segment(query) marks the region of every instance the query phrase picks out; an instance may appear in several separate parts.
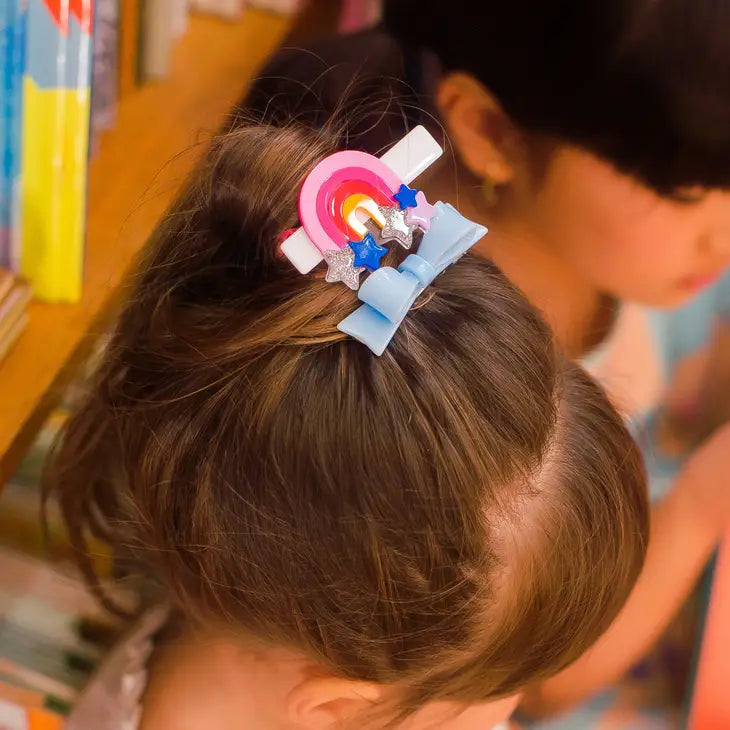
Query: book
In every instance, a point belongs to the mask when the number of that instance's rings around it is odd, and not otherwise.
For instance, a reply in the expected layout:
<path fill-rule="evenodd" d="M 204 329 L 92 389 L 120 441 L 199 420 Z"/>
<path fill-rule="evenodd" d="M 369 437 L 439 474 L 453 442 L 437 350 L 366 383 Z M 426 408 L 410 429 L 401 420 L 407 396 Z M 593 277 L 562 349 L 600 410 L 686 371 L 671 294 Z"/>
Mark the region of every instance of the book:
<path fill-rule="evenodd" d="M 10 201 L 10 268 L 16 272 L 20 272 L 22 244 L 22 188 L 21 184 L 22 158 L 22 140 L 24 93 L 24 79 L 26 64 L 27 8 L 27 0 L 9 0 L 13 13 L 12 23 L 13 23 L 10 75 L 10 121 L 8 151 L 9 159 L 8 168 L 11 182 Z"/>
<path fill-rule="evenodd" d="M 27 310 L 31 295 L 30 287 L 25 282 L 17 279 L 6 270 L 0 269 L 0 362 L 19 337 L 27 323 Z"/>
<path fill-rule="evenodd" d="M 27 675 L 23 678 L 17 675 L 0 672 L 0 700 L 10 701 L 28 708 L 44 709 L 61 716 L 66 716 L 70 713 L 72 705 L 69 701 L 61 699 L 51 693 L 43 691 L 27 681 Z"/>
<path fill-rule="evenodd" d="M 3 0 L 0 7 L 0 266 L 17 270 L 18 258 L 17 253 L 20 239 L 19 210 L 20 138 L 21 127 L 25 32 L 26 0 Z"/>
<path fill-rule="evenodd" d="M 169 74 L 174 34 L 175 0 L 144 0 L 141 33 L 142 38 L 141 75 L 143 81 L 163 79 Z"/>
<path fill-rule="evenodd" d="M 5 296 L 0 301 L 0 341 L 3 338 L 6 332 L 17 320 L 21 318 L 26 311 L 30 298 L 30 288 L 24 282 L 16 281 Z"/>
<path fill-rule="evenodd" d="M 113 126 L 116 120 L 117 100 L 118 93 L 119 9 L 117 0 L 95 0 L 93 39 L 93 66 L 91 88 L 91 119 L 92 149 L 99 134 Z"/>
<path fill-rule="evenodd" d="M 9 147 L 12 122 L 12 65 L 13 43 L 13 2 L 6 0 L 0 4 L 0 266 L 10 269 L 11 263 L 11 212 L 12 188 Z"/>
<path fill-rule="evenodd" d="M 82 690 L 96 666 L 96 662 L 82 654 L 78 654 L 47 637 L 30 632 L 10 623 L 4 631 L 0 631 L 0 655 L 6 661 L 10 661 L 15 666 L 25 668 L 36 675 L 42 676 L 66 688 L 67 692 L 65 697 L 58 696 L 65 700 Z"/>
<path fill-rule="evenodd" d="M 58 716 L 67 715 L 102 664 L 108 653 L 129 630 L 129 622 L 107 615 L 81 581 L 77 571 L 60 569 L 0 547 L 0 701 L 8 701 Z M 111 596 L 127 611 L 137 607 L 138 597 L 132 589 L 121 587 L 110 588 Z M 0 728 L 5 730 L 4 717 L 0 713 Z"/>
<path fill-rule="evenodd" d="M 36 671 L 11 660 L 0 657 L 0 676 L 6 683 L 16 684 L 59 699 L 62 702 L 70 704 L 74 702 L 79 694 L 76 689 Z"/>
<path fill-rule="evenodd" d="M 0 680 L 0 700 L 11 702 L 27 707 L 35 707 L 42 708 L 45 703 L 45 696 L 42 692 L 13 684 L 9 682 Z"/>
<path fill-rule="evenodd" d="M 174 38 L 179 38 L 186 32 L 188 24 L 188 0 L 174 0 L 173 9 L 172 29 Z"/>
<path fill-rule="evenodd" d="M 26 643 L 49 644 L 62 648 L 67 654 L 83 657 L 81 661 L 69 660 L 74 668 L 86 671 L 96 665 L 102 657 L 104 647 L 90 642 L 80 633 L 77 616 L 60 610 L 34 598 L 7 594 L 0 590 L 0 635 L 11 633 L 23 638 Z"/>
<path fill-rule="evenodd" d="M 63 725 L 63 718 L 41 708 L 24 706 L 15 702 L 0 699 L 0 729 L 5 730 L 61 730 Z"/>
<path fill-rule="evenodd" d="M 24 315 L 12 325 L 2 339 L 0 339 L 0 363 L 5 358 L 13 346 L 21 336 L 28 324 L 28 315 Z"/>
<path fill-rule="evenodd" d="M 9 136 L 7 131 L 12 121 L 9 117 L 10 109 L 10 76 L 12 45 L 12 15 L 11 4 L 6 0 L 0 4 L 0 180 L 0 266 L 10 267 L 10 248 L 11 232 L 10 213 L 11 183 L 6 158 L 6 140 Z"/>
<path fill-rule="evenodd" d="M 118 62 L 119 72 L 118 86 L 120 99 L 124 98 L 136 89 L 139 75 L 138 68 L 138 63 L 140 52 L 140 9 L 139 0 L 120 0 L 119 45 L 119 58 Z"/>
<path fill-rule="evenodd" d="M 53 302 L 76 302 L 81 296 L 84 250 L 87 168 L 90 106 L 91 35 L 93 15 L 93 0 L 28 0 L 25 86 L 23 112 L 22 167 L 22 231 L 21 272 L 31 283 L 37 298 Z"/>
<path fill-rule="evenodd" d="M 16 279 L 9 270 L 0 268 L 0 301 L 2 301 L 12 288 Z"/>

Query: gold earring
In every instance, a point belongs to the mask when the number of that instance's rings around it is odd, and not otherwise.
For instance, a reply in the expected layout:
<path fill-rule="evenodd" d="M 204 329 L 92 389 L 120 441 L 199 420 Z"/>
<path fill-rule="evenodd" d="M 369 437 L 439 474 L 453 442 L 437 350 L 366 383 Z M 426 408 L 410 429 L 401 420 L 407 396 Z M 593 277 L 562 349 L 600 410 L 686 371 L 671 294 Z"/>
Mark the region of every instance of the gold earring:
<path fill-rule="evenodd" d="M 497 204 L 499 196 L 498 195 L 497 184 L 490 175 L 485 175 L 482 184 L 482 195 L 485 203 L 489 208 L 493 207 Z"/>

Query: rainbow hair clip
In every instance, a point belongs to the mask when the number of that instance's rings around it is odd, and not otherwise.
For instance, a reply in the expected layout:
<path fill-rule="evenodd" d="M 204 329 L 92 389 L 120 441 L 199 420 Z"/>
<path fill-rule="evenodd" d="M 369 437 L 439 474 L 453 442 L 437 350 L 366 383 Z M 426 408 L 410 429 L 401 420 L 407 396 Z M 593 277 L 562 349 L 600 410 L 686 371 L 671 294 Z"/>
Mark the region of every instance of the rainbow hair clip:
<path fill-rule="evenodd" d="M 416 299 L 440 273 L 464 254 L 487 233 L 487 229 L 463 217 L 451 206 L 441 202 L 431 205 L 422 192 L 408 186 L 411 182 L 441 156 L 443 150 L 423 126 L 414 129 L 380 158 L 358 151 L 340 151 L 322 160 L 305 179 L 299 197 L 299 215 L 302 226 L 282 240 L 281 251 L 301 273 L 306 274 L 323 260 L 328 264 L 327 282 L 342 282 L 355 291 L 364 305 L 340 322 L 338 328 L 366 345 L 378 356 L 382 354 Z M 417 231 L 422 237 L 416 253 L 410 253 L 397 270 L 390 267 L 380 268 L 380 260 L 387 252 L 387 244 L 394 242 L 406 249 L 412 249 Z M 360 277 L 365 271 L 373 272 L 360 285 Z"/>

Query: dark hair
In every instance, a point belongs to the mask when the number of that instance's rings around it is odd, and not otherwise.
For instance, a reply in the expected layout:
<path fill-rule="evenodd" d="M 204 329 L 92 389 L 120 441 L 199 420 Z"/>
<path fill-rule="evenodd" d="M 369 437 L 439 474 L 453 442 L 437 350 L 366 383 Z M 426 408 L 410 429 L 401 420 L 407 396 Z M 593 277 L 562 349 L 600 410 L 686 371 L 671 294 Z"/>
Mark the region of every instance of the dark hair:
<path fill-rule="evenodd" d="M 640 571 L 647 541 L 648 511 L 642 457 L 605 395 L 580 368 L 561 357 L 544 322 L 491 262 L 468 256 L 441 276 L 409 314 L 382 358 L 336 330 L 337 322 L 358 304 L 354 293 L 317 275 L 302 276 L 277 255 L 278 233 L 296 223 L 296 194 L 306 172 L 333 147 L 331 139 L 292 128 L 251 127 L 216 138 L 199 171 L 157 235 L 86 400 L 68 422 L 47 473 L 47 488 L 57 494 L 83 570 L 94 585 L 86 537 L 93 532 L 157 579 L 186 618 L 298 650 L 339 675 L 402 687 L 401 715 L 430 699 L 483 700 L 512 692 L 567 665 L 591 645 L 617 614 Z"/>
<path fill-rule="evenodd" d="M 440 0 L 385 0 L 384 17 L 388 29 L 409 48 L 421 43 L 435 52 L 445 69 L 470 72 L 496 95 L 506 112 L 525 130 L 546 134 L 580 146 L 614 163 L 621 171 L 634 175 L 661 193 L 671 193 L 684 186 L 730 187 L 730 0 Z"/>

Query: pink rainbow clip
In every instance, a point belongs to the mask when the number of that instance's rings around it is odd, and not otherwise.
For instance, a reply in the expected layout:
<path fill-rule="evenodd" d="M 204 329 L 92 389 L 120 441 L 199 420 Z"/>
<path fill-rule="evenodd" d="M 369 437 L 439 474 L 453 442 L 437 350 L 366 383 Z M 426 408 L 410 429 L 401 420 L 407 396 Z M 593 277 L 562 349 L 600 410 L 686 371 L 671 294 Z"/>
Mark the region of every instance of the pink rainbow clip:
<path fill-rule="evenodd" d="M 444 151 L 424 127 L 420 126 L 415 128 L 380 158 L 358 151 L 344 151 L 333 154 L 318 164 L 307 177 L 301 189 L 299 200 L 299 214 L 302 226 L 281 244 L 281 251 L 302 274 L 307 273 L 323 260 L 325 252 L 341 250 L 351 240 L 361 240 L 367 231 L 363 221 L 372 218 L 381 226 L 385 223 L 378 207 L 393 205 L 393 197 L 403 183 L 407 185 L 438 159 Z"/>
<path fill-rule="evenodd" d="M 342 210 L 354 196 L 374 201 L 378 205 L 392 205 L 392 197 L 398 190 L 402 181 L 389 167 L 376 157 L 360 151 L 342 151 L 333 154 L 321 161 L 306 178 L 299 195 L 299 218 L 312 243 L 324 254 L 327 250 L 340 249 L 351 240 L 362 237 L 350 225 Z"/>

